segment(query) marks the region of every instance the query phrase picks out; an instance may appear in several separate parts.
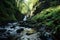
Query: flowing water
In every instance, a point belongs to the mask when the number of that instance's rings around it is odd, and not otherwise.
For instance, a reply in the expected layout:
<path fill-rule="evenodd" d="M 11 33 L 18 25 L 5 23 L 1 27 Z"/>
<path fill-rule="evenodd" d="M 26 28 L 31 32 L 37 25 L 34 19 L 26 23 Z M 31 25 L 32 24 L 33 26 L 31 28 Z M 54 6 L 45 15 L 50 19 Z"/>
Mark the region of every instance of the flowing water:
<path fill-rule="evenodd" d="M 26 21 L 27 20 L 27 16 L 24 16 L 23 21 Z"/>
<path fill-rule="evenodd" d="M 15 37 L 19 39 L 16 40 L 40 40 L 38 33 L 39 32 L 35 33 L 32 34 L 28 35 L 27 36 L 28 31 L 32 30 L 33 29 L 29 28 L 22 27 L 16 24 L 19 24 L 17 23 L 8 23 L 7 27 L 6 25 L 4 29 L 6 29 L 6 33 L 9 32 L 10 34 L 8 35 L 17 36 Z M 21 30 L 21 32 L 17 33 L 17 31 L 18 29 L 23 29 L 23 31 Z"/>
<path fill-rule="evenodd" d="M 15 23 L 8 23 L 5 27 L 5 28 L 1 28 L 0 26 L 0 31 L 2 29 L 2 30 L 6 29 L 7 30 L 3 33 L 0 32 L 1 36 L 0 34 L 0 39 L 3 39 L 3 37 L 8 37 L 9 35 L 13 37 L 13 39 L 11 40 L 53 40 L 51 36 L 49 35 L 51 35 L 50 32 L 46 32 L 45 26 L 42 26 L 39 30 L 41 31 L 37 32 L 35 29 L 33 32 L 33 29 L 28 27 L 27 28 L 22 26 L 20 26 L 18 22 L 13 22 Z M 27 16 L 25 16 L 23 20 L 24 21 L 28 20 L 27 19 Z M 49 36 L 50 36 L 50 37 L 49 38 Z"/>

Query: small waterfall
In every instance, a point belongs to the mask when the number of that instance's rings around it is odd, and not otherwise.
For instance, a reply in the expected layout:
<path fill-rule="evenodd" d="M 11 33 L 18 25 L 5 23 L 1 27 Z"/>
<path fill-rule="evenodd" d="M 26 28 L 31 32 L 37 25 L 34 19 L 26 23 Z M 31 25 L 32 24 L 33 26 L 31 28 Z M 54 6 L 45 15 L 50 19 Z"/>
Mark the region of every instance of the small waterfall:
<path fill-rule="evenodd" d="M 26 21 L 29 16 L 27 15 L 25 15 L 23 19 L 23 21 Z"/>
<path fill-rule="evenodd" d="M 26 21 L 27 20 L 27 16 L 24 16 L 23 21 Z"/>

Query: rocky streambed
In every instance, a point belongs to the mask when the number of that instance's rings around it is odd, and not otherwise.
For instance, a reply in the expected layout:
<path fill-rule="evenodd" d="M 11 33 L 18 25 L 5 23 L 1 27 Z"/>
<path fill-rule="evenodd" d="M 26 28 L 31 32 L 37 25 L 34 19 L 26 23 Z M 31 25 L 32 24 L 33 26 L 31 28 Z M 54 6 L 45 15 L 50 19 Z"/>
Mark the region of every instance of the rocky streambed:
<path fill-rule="evenodd" d="M 49 31 L 51 30 L 46 30 L 46 27 L 44 26 L 40 27 L 37 31 L 36 28 L 27 27 L 23 26 L 21 26 L 21 24 L 17 22 L 12 22 L 14 23 L 8 23 L 8 24 L 4 26 L 0 26 L 0 40 L 54 40 L 52 35 L 50 34 L 53 33 Z M 24 23 L 23 22 L 23 24 L 24 24 Z"/>
<path fill-rule="evenodd" d="M 14 22 L 16 23 L 9 23 L 3 27 L 1 25 L 0 28 L 1 33 L 0 31 L 1 36 L 0 34 L 0 40 L 6 40 L 4 39 L 9 40 L 40 40 L 39 35 L 38 34 L 40 33 L 35 31 L 37 30 L 31 29 L 33 28 L 19 26 L 18 22 Z"/>

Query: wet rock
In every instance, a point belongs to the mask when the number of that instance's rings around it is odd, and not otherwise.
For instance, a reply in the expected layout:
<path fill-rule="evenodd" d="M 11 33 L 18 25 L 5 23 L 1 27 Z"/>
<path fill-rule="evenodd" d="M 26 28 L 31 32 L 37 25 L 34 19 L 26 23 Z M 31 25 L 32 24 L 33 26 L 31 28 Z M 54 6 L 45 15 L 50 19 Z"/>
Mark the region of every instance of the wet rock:
<path fill-rule="evenodd" d="M 20 29 L 19 29 L 15 32 L 20 33 L 25 29 L 22 28 Z"/>
<path fill-rule="evenodd" d="M 0 33 L 2 33 L 6 32 L 6 29 L 0 28 Z"/>

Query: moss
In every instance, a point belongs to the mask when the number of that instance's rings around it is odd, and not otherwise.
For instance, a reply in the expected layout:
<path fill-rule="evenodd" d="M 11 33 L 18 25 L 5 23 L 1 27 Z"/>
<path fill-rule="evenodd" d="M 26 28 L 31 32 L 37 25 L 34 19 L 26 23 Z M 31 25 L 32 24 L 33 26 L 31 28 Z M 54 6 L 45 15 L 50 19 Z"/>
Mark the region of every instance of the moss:
<path fill-rule="evenodd" d="M 54 28 L 59 26 L 57 25 L 60 25 L 59 21 L 60 23 L 60 6 L 55 6 L 57 7 L 52 7 L 45 9 L 39 13 L 37 15 L 33 16 L 31 20 L 36 21 L 39 23 L 41 23 L 47 26 L 48 27 Z"/>
<path fill-rule="evenodd" d="M 8 21 L 12 20 L 17 21 L 18 20 L 17 17 L 19 17 L 15 14 L 19 14 L 20 17 L 22 17 L 20 15 L 22 15 L 19 11 L 16 5 L 16 4 L 15 0 L 1 0 L 0 3 L 0 22 L 3 21 Z"/>

